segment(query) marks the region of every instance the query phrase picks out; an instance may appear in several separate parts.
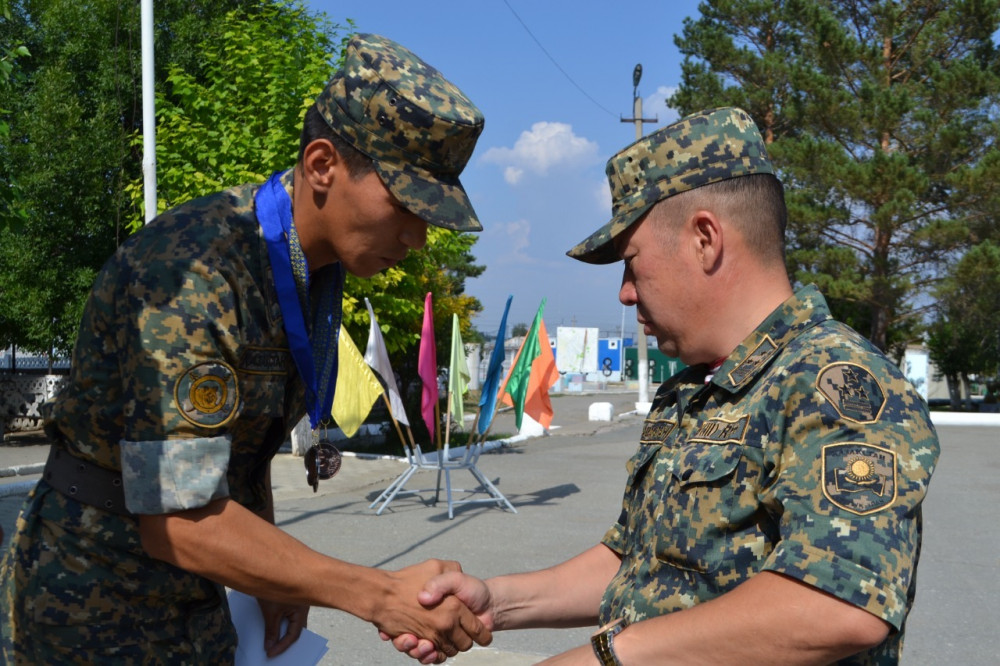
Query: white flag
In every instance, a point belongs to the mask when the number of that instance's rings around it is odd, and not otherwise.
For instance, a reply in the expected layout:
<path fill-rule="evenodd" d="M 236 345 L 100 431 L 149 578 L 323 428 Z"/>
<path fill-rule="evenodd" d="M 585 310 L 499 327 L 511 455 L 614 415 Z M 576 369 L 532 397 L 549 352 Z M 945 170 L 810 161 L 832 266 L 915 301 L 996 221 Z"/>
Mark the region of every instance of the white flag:
<path fill-rule="evenodd" d="M 370 317 L 370 330 L 364 360 L 382 379 L 385 384 L 393 417 L 399 422 L 408 426 L 409 424 L 388 355 L 374 312 L 369 300 L 365 297 L 365 301 Z"/>

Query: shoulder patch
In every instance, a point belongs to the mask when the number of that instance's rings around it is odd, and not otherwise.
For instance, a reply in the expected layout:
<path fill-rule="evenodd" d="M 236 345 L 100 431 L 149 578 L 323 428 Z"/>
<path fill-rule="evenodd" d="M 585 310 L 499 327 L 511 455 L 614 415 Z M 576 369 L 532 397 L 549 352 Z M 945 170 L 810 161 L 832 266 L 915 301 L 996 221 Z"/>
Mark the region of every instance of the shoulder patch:
<path fill-rule="evenodd" d="M 228 364 L 217 361 L 198 363 L 185 371 L 175 384 L 174 393 L 175 405 L 183 417 L 192 424 L 205 428 L 216 428 L 224 426 L 235 414 L 239 400 L 238 387 L 234 370 Z"/>
<path fill-rule="evenodd" d="M 885 394 L 880 384 L 868 369 L 854 363 L 834 363 L 823 368 L 817 376 L 816 387 L 844 419 L 858 423 L 874 423 L 880 418 L 885 402 Z"/>
<path fill-rule="evenodd" d="M 728 376 L 730 380 L 734 385 L 738 386 L 757 370 L 761 365 L 767 361 L 776 353 L 778 348 L 769 335 L 765 335 L 758 345 L 731 371 Z"/>
<path fill-rule="evenodd" d="M 865 443 L 839 443 L 824 446 L 822 456 L 823 490 L 825 496 L 836 506 L 856 515 L 867 515 L 887 508 L 895 501 L 897 488 L 896 455 L 893 451 Z"/>

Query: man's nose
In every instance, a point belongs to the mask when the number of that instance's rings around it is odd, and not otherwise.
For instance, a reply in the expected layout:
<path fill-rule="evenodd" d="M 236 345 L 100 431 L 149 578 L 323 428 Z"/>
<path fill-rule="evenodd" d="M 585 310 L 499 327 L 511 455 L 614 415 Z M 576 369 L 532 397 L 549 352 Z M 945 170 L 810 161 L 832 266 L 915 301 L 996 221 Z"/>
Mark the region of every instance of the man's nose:
<path fill-rule="evenodd" d="M 626 306 L 631 306 L 637 304 L 637 297 L 634 284 L 626 270 L 623 276 L 621 285 L 618 296 L 621 303 Z"/>

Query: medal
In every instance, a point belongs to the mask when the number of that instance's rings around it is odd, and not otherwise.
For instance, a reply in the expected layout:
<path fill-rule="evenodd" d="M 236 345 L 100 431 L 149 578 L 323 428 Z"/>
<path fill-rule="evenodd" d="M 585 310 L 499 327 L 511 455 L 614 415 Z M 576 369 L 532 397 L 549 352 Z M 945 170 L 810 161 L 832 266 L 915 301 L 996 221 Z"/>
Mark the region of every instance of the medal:
<path fill-rule="evenodd" d="M 320 439 L 317 429 L 313 431 L 314 442 L 305 455 L 304 462 L 306 469 L 307 482 L 317 493 L 319 480 L 327 480 L 333 478 L 340 469 L 342 462 L 342 454 L 334 445 L 328 436 L 325 420 L 322 425 L 323 429 L 323 435 Z"/>

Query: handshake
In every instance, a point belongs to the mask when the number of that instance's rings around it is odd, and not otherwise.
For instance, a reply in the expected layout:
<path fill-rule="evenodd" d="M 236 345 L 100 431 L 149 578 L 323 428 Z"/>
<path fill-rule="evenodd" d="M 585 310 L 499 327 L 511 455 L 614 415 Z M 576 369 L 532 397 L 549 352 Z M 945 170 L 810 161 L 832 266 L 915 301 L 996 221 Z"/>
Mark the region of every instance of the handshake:
<path fill-rule="evenodd" d="M 322 605 L 343 610 L 375 625 L 382 639 L 391 642 L 396 649 L 423 664 L 438 664 L 476 644 L 489 645 L 494 631 L 545 627 L 554 628 L 596 626 L 601 599 L 609 583 L 621 565 L 620 556 L 601 543 L 560 564 L 536 571 L 503 575 L 484 580 L 465 574 L 457 562 L 432 559 L 395 572 L 349 564 L 345 575 L 329 578 L 335 584 L 323 590 L 331 601 Z M 276 613 L 265 613 L 265 635 L 271 626 L 271 643 L 266 648 L 270 657 L 277 655 L 298 638 L 304 626 L 304 615 L 280 640 L 276 630 L 280 625 Z M 600 665 L 591 644 L 585 644 L 545 660 L 543 666 L 581 665 L 596 666 Z"/>
<path fill-rule="evenodd" d="M 596 626 L 600 601 L 609 582 L 622 562 L 617 553 L 600 544 L 562 563 L 546 569 L 494 577 L 484 581 L 464 573 L 458 563 L 433 560 L 396 572 L 384 572 L 394 583 L 394 589 L 382 599 L 389 603 L 371 618 L 383 640 L 391 640 L 395 648 L 424 664 L 442 663 L 446 659 L 472 647 L 473 643 L 488 645 L 495 630 Z M 540 662 L 545 666 L 600 666 L 591 644 L 585 644 Z"/>
<path fill-rule="evenodd" d="M 387 641 L 391 640 L 396 649 L 425 664 L 439 664 L 476 644 L 486 646 L 492 641 L 492 631 L 497 628 L 491 592 L 486 582 L 463 573 L 459 564 L 453 561 L 429 560 L 396 572 L 385 572 L 390 582 L 390 587 L 383 596 L 383 602 L 372 618 L 381 638 Z"/>

